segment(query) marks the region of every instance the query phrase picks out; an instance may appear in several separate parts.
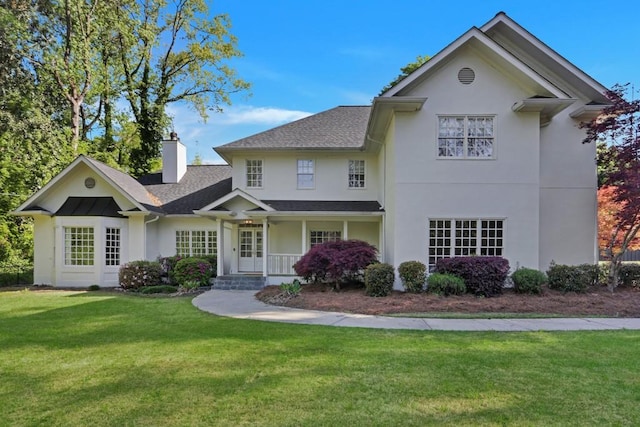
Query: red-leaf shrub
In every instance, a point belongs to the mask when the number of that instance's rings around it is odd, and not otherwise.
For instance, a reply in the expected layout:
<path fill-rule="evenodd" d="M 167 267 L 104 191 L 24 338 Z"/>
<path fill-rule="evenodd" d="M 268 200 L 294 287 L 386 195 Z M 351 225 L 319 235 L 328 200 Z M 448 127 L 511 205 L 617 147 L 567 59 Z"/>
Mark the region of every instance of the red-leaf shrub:
<path fill-rule="evenodd" d="M 463 279 L 468 292 L 480 296 L 491 297 L 502 293 L 504 283 L 508 275 L 510 267 L 508 261 L 501 257 L 489 257 L 480 256 L 476 257 L 467 257 L 445 258 L 437 261 L 435 271 L 439 273 L 453 274 Z"/>
<path fill-rule="evenodd" d="M 326 281 L 331 282 L 338 288 L 340 282 L 353 277 L 361 275 L 365 268 L 369 265 L 377 262 L 377 249 L 373 246 L 366 242 L 357 240 L 340 240 L 327 242 L 313 246 L 293 267 L 297 275 L 309 282 L 319 282 Z"/>

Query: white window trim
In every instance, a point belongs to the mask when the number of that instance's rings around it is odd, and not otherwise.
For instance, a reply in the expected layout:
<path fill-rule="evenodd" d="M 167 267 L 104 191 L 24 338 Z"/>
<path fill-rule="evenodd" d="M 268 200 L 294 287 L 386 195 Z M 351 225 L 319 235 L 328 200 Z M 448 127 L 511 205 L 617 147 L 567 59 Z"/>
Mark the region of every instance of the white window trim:
<path fill-rule="evenodd" d="M 443 160 L 448 161 L 453 160 L 476 161 L 488 161 L 497 159 L 497 147 L 498 137 L 497 114 L 482 114 L 475 113 L 471 114 L 440 114 L 436 116 L 435 133 L 435 155 L 437 160 Z M 491 117 L 493 120 L 493 137 L 492 156 L 488 157 L 467 157 L 467 146 L 466 125 L 468 117 Z M 464 156 L 460 157 L 450 156 L 439 156 L 439 141 L 440 137 L 439 132 L 440 130 L 439 119 L 445 117 L 463 117 L 465 120 L 465 140 L 463 152 Z"/>
<path fill-rule="evenodd" d="M 175 254 L 181 256 L 217 256 L 217 243 L 218 239 L 217 230 L 205 229 L 176 229 L 174 232 L 174 244 Z M 203 232 L 205 238 L 204 247 L 205 253 L 203 254 L 194 255 L 193 236 L 194 232 Z M 188 254 L 179 254 L 177 237 L 178 233 L 187 233 L 188 239 Z M 211 248 L 212 252 L 208 253 L 209 248 Z"/>
<path fill-rule="evenodd" d="M 70 224 L 62 226 L 62 256 L 63 266 L 66 268 L 93 268 L 96 264 L 96 254 L 97 250 L 96 241 L 96 225 L 80 225 Z M 84 229 L 91 230 L 92 241 L 91 242 L 91 253 L 92 257 L 91 259 L 79 258 L 78 257 L 72 258 L 72 254 L 67 252 L 67 231 L 72 229 Z M 68 261 L 79 260 L 91 261 L 89 264 L 68 263 Z"/>
<path fill-rule="evenodd" d="M 466 256 L 468 255 L 455 255 L 455 251 L 456 247 L 455 242 L 456 237 L 455 234 L 455 221 L 477 221 L 477 226 L 476 230 L 478 231 L 476 238 L 477 239 L 476 248 L 476 256 L 499 256 L 504 257 L 507 250 L 506 242 L 507 242 L 507 217 L 449 217 L 447 218 L 427 218 L 427 251 L 426 255 L 427 259 L 427 266 L 430 270 L 433 267 L 430 263 L 430 251 L 432 247 L 429 241 L 430 239 L 429 233 L 431 229 L 430 224 L 431 221 L 451 221 L 451 243 L 449 247 L 450 256 L 441 258 L 450 258 Z M 500 247 L 502 254 L 500 255 L 481 255 L 482 245 L 482 237 L 481 233 L 482 229 L 482 221 L 502 221 L 502 246 Z"/>
<path fill-rule="evenodd" d="M 347 188 L 350 190 L 366 190 L 367 184 L 367 161 L 364 159 L 348 159 L 347 164 Z M 355 161 L 362 162 L 363 162 L 364 171 L 363 172 L 364 175 L 363 184 L 361 187 L 353 187 L 349 184 L 351 183 L 350 176 L 351 173 L 350 168 L 350 163 Z"/>
<path fill-rule="evenodd" d="M 256 158 L 245 158 L 245 168 L 244 172 L 245 188 L 250 189 L 263 189 L 265 184 L 265 163 L 264 159 Z M 248 162 L 251 161 L 259 161 L 261 166 L 261 186 L 249 186 L 249 175 Z"/>
<path fill-rule="evenodd" d="M 314 190 L 316 187 L 316 163 L 315 159 L 311 158 L 300 158 L 296 160 L 296 181 L 297 189 L 302 190 Z M 300 182 L 299 179 L 301 175 L 311 175 L 312 179 L 311 187 L 306 187 L 300 186 Z M 310 173 L 300 173 L 299 164 L 300 161 L 305 162 L 311 162 L 312 172 Z"/>
<path fill-rule="evenodd" d="M 343 239 L 343 235 L 342 230 L 332 229 L 312 229 L 314 230 L 309 230 L 309 234 L 308 238 L 309 244 L 309 248 L 310 248 L 318 244 L 324 243 L 330 241 L 338 241 Z M 312 242 L 312 235 L 315 233 L 319 233 L 323 234 L 321 242 Z M 337 235 L 337 239 L 331 238 L 331 236 L 325 236 L 329 234 Z"/>

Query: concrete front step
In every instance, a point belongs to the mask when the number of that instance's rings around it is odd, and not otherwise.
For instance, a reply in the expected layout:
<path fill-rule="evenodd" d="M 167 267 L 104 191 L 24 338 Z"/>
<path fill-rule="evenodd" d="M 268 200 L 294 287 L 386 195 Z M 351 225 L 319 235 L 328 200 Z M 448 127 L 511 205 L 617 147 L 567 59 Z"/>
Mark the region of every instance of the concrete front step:
<path fill-rule="evenodd" d="M 259 290 L 265 287 L 266 278 L 261 276 L 233 275 L 225 275 L 214 278 L 212 289 L 227 290 Z"/>

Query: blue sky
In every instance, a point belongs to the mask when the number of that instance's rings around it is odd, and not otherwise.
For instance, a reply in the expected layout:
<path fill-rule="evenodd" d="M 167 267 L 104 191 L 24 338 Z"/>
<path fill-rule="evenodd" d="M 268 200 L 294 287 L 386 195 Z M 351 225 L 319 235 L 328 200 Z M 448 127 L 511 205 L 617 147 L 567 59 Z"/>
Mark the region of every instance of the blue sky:
<path fill-rule="evenodd" d="M 420 0 L 387 1 L 377 0 L 209 0 L 212 14 L 228 13 L 232 22 L 232 31 L 244 56 L 231 64 L 240 76 L 252 84 L 251 95 L 234 95 L 232 106 L 223 106 L 225 112 L 211 115 L 206 124 L 186 105 L 172 105 L 168 111 L 174 121 L 174 128 L 187 146 L 190 163 L 197 152 L 205 163 L 221 162 L 211 148 L 339 105 L 367 105 L 380 89 L 399 74 L 399 69 L 420 55 L 432 56 L 473 26 L 481 27 L 501 10 L 560 54 L 604 85 L 630 82 L 640 89 L 640 33 L 637 19 L 640 14 L 640 2 L 633 0 L 624 1 L 560 0 L 553 2 L 505 1 L 446 1 Z"/>

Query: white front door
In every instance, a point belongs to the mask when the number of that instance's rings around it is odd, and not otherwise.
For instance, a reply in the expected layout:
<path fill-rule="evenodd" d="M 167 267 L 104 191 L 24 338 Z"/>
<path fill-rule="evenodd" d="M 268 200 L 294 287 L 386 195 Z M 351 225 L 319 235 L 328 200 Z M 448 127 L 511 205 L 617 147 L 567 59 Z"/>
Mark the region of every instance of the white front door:
<path fill-rule="evenodd" d="M 239 228 L 239 272 L 262 272 L 263 244 L 263 231 L 261 226 L 252 228 L 242 227 Z"/>

